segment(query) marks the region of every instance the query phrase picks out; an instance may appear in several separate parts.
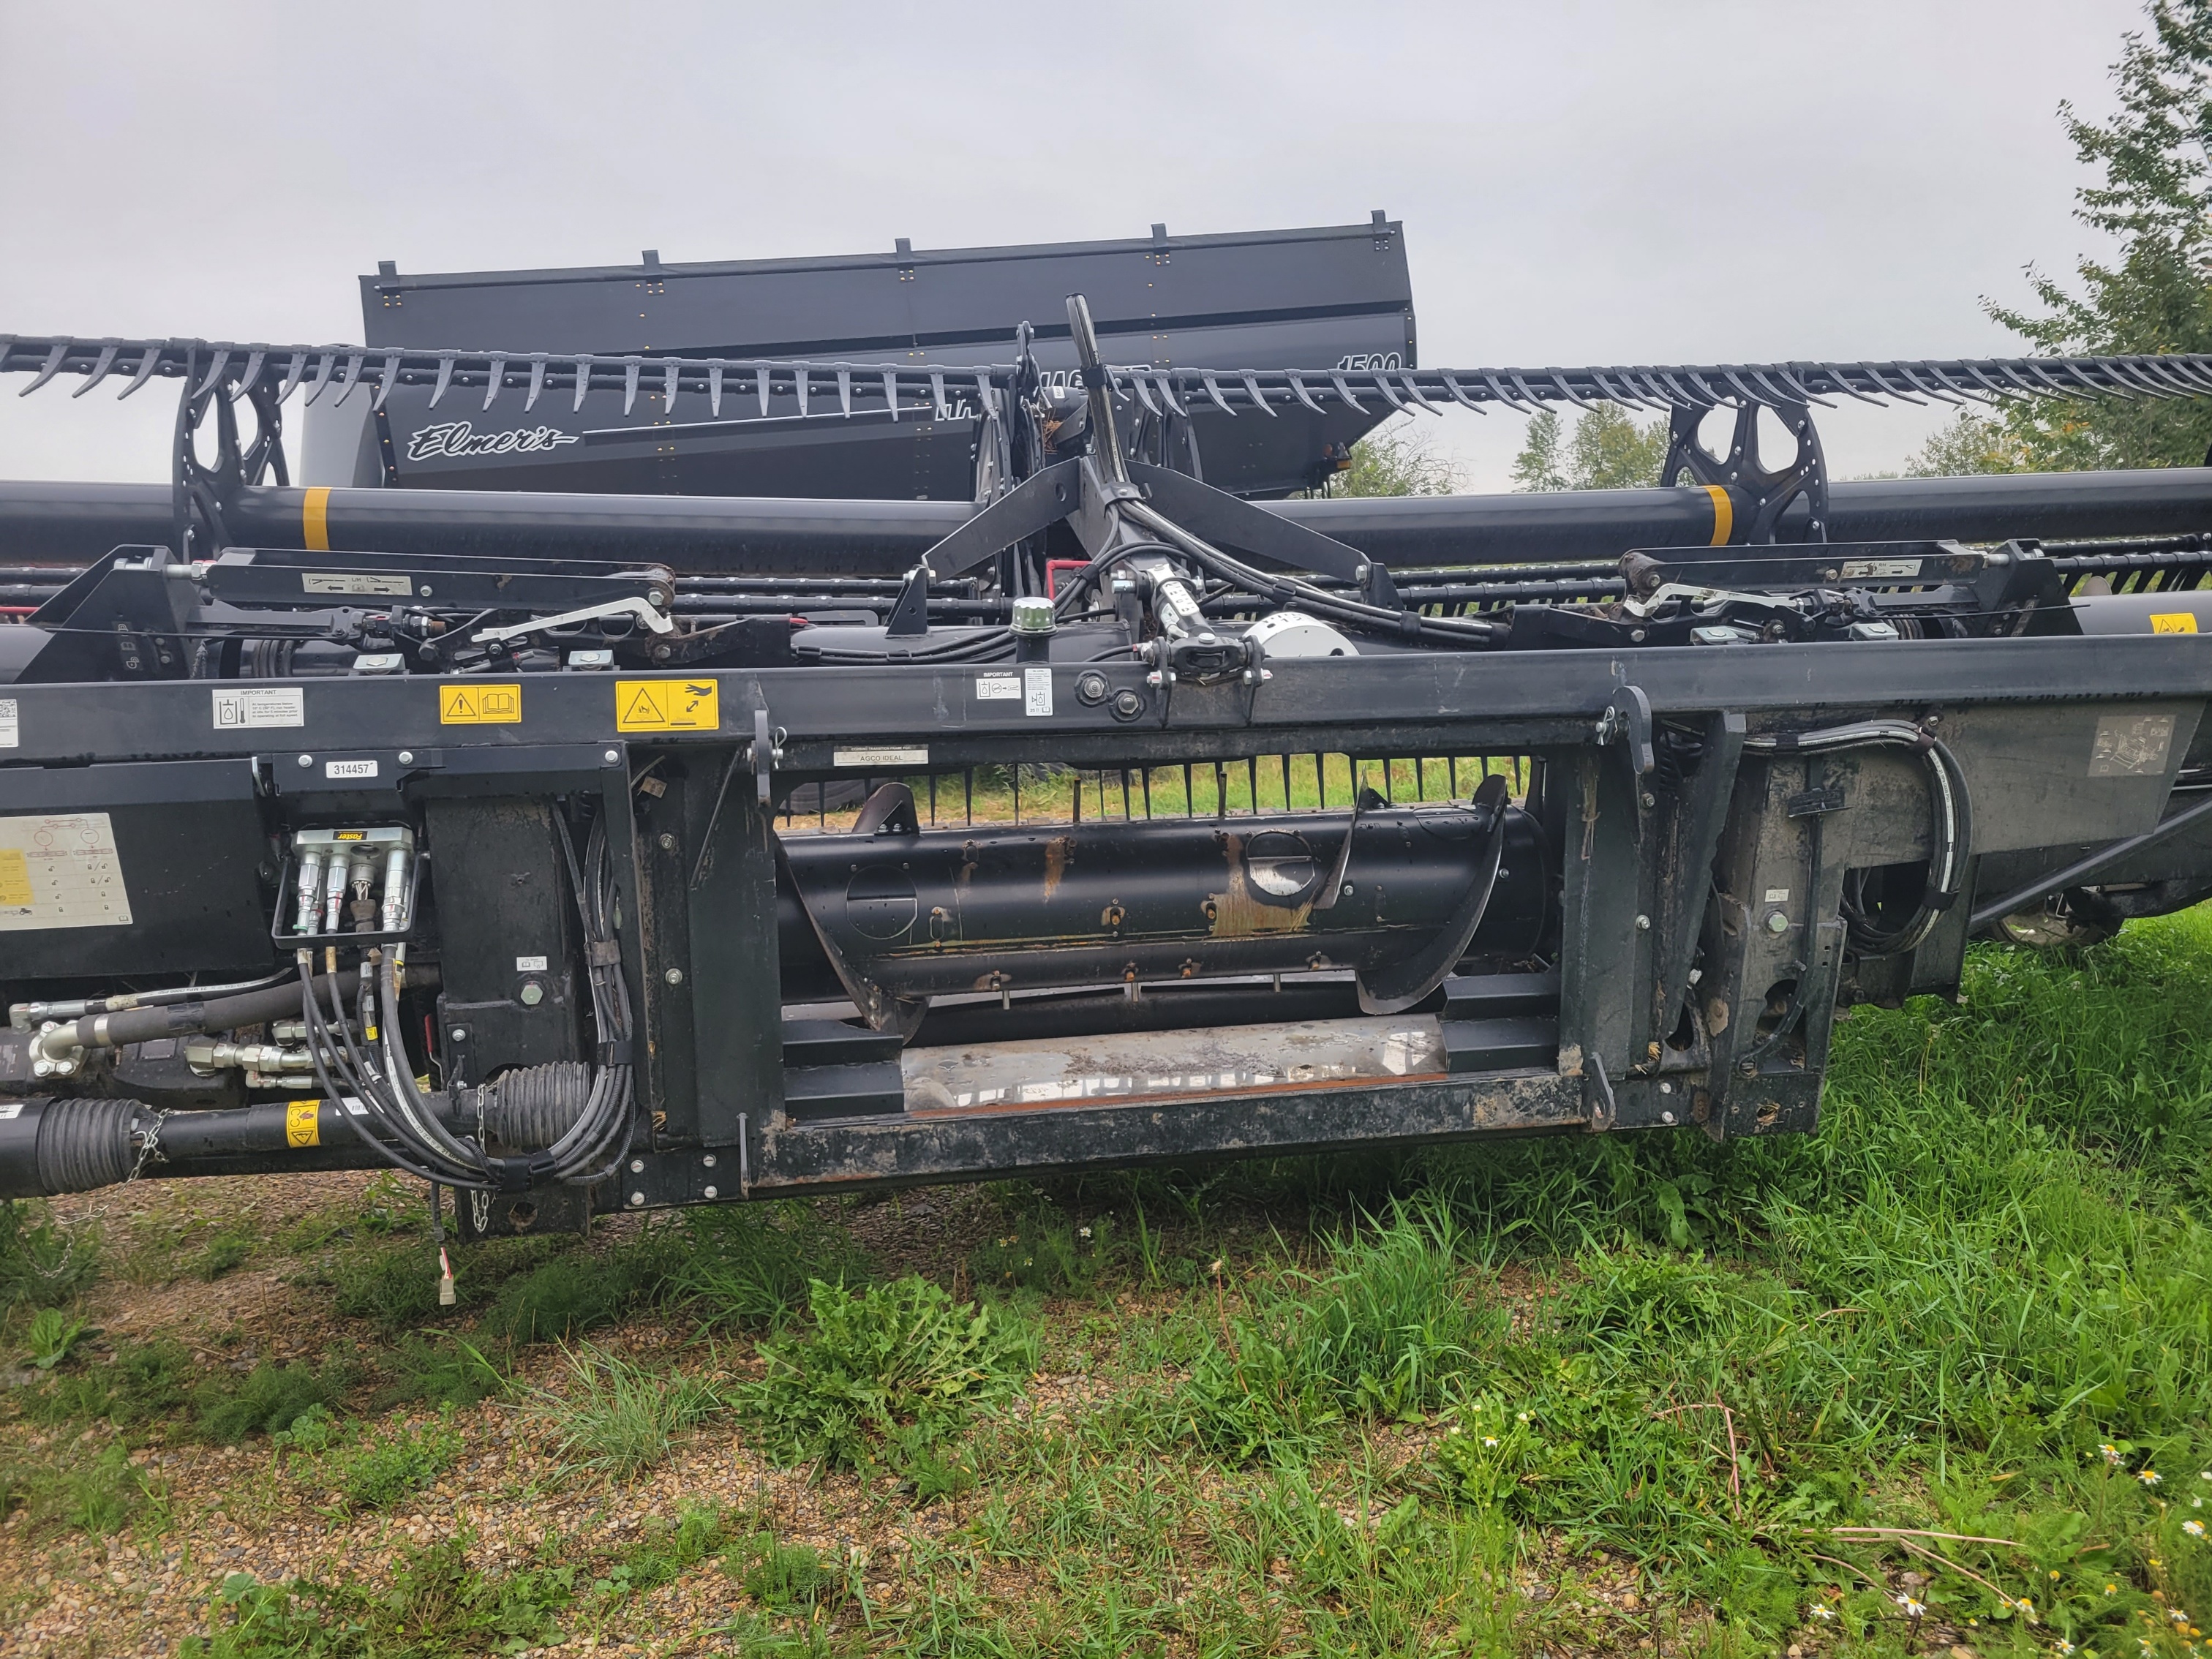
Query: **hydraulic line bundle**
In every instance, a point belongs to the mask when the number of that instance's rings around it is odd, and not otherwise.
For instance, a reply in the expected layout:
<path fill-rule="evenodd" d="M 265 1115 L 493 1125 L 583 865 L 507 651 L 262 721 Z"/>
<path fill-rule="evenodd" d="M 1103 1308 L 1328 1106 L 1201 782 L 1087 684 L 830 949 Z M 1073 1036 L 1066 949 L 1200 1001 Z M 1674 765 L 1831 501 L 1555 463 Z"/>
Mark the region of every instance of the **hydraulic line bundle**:
<path fill-rule="evenodd" d="M 447 1193 L 464 1237 L 583 1224 L 592 1213 L 1133 1162 L 1695 1126 L 1716 1139 L 1813 1128 L 1834 1018 L 1852 1002 L 1954 989 L 1970 939 L 2074 946 L 2212 894 L 2211 470 L 1831 483 L 1812 412 L 1835 399 L 2183 398 L 2212 394 L 2212 361 L 2173 357 L 1454 369 L 1416 366 L 1398 228 L 1376 224 L 1218 248 L 1155 240 L 1060 251 L 1119 307 L 1103 332 L 1083 295 L 988 331 L 957 307 L 868 356 L 881 296 L 746 350 L 684 284 L 933 281 L 932 255 L 823 270 L 648 265 L 592 277 L 683 315 L 655 350 L 607 325 L 599 352 L 536 350 L 528 321 L 490 322 L 523 277 L 363 279 L 408 330 L 485 323 L 468 349 L 422 346 L 379 321 L 364 347 L 0 337 L 0 374 L 179 398 L 169 485 L 0 485 L 0 1194 L 64 1193 L 146 1176 L 391 1166 Z M 1673 437 L 1660 488 L 1579 495 L 1330 500 L 1344 446 L 1394 412 L 1603 403 L 1665 411 Z M 347 407 L 327 481 L 291 483 L 285 410 Z M 1204 281 L 1154 353 L 1117 363 L 1163 284 Z M 1365 319 L 1351 342 L 1269 331 L 1325 315 Z M 1256 265 L 1318 259 L 1346 296 Z M 1275 340 L 1277 368 L 1219 354 Z"/>

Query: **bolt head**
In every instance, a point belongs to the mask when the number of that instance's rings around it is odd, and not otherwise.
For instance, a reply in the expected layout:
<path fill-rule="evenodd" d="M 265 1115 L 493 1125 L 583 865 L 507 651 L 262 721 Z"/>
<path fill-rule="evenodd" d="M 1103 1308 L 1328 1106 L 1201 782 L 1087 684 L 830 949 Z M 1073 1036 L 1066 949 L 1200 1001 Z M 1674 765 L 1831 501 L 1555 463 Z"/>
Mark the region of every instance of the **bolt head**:
<path fill-rule="evenodd" d="M 1635 928 L 1640 932 L 1649 932 L 1652 925 L 1650 917 L 1647 915 L 1638 914 L 1635 918 Z"/>
<path fill-rule="evenodd" d="M 1641 796 L 1641 804 L 1647 809 L 1656 807 L 1656 794 L 1648 791 L 1643 793 Z"/>
<path fill-rule="evenodd" d="M 672 834 L 664 832 L 659 836 L 657 844 L 662 851 L 672 852 L 675 850 L 677 844 L 675 836 Z"/>
<path fill-rule="evenodd" d="M 449 1036 L 451 1040 L 456 1042 L 466 1042 L 469 1034 L 466 1027 L 458 1025 L 449 1029 Z"/>
<path fill-rule="evenodd" d="M 645 1194 L 641 1191 L 634 1191 L 630 1196 L 630 1204 L 634 1206 L 642 1206 L 646 1200 Z"/>
<path fill-rule="evenodd" d="M 710 1168 L 716 1167 L 717 1158 L 715 1154 L 709 1152 L 703 1155 L 702 1159 L 703 1167 Z"/>
<path fill-rule="evenodd" d="M 1663 1125 L 1673 1126 L 1675 1121 L 1675 1115 L 1670 1109 L 1661 1113 L 1661 1120 Z"/>
<path fill-rule="evenodd" d="M 303 769 L 312 768 L 313 763 L 313 757 L 310 754 L 301 753 L 297 757 L 297 764 Z"/>
<path fill-rule="evenodd" d="M 1791 924 L 1786 913 L 1778 909 L 1768 913 L 1764 924 L 1769 933 L 1778 935 L 1787 931 Z"/>
<path fill-rule="evenodd" d="M 710 1184 L 702 1188 L 702 1195 L 706 1200 L 712 1200 L 718 1198 L 719 1193 L 717 1187 Z"/>
<path fill-rule="evenodd" d="M 54 1064 L 51 1060 L 40 1059 L 33 1062 L 33 1072 L 35 1077 L 45 1077 L 52 1075 L 54 1071 Z"/>
<path fill-rule="evenodd" d="M 682 985 L 684 979 L 683 971 L 678 968 L 671 968 L 665 971 L 664 979 L 671 987 Z"/>
<path fill-rule="evenodd" d="M 1341 890 L 1341 896 L 1348 897 L 1352 896 L 1355 891 L 1355 884 L 1351 883 L 1345 883 Z"/>
<path fill-rule="evenodd" d="M 544 991 L 543 985 L 534 980 L 525 981 L 519 994 L 520 1001 L 526 1006 L 536 1006 L 544 1000 Z"/>
<path fill-rule="evenodd" d="M 414 763 L 415 756 L 411 750 L 403 750 L 398 752 L 397 758 L 398 763 L 401 765 L 410 765 Z"/>

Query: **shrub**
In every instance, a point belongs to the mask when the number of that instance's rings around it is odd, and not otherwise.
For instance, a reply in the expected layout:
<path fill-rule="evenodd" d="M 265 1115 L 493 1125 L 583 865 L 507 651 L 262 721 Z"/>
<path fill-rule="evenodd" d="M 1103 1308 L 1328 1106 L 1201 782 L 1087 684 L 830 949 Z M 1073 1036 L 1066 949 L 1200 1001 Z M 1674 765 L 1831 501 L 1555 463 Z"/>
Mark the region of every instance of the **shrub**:
<path fill-rule="evenodd" d="M 854 1292 L 817 1280 L 809 1287 L 813 1331 L 763 1345 L 766 1374 L 738 1391 L 740 1407 L 763 1434 L 772 1455 L 787 1462 L 817 1461 L 838 1468 L 871 1467 L 893 1440 L 908 1455 L 957 1433 L 982 1408 L 1011 1395 L 1039 1360 L 1039 1338 L 1034 1328 L 1006 1310 L 957 1304 L 945 1290 L 915 1275 Z"/>

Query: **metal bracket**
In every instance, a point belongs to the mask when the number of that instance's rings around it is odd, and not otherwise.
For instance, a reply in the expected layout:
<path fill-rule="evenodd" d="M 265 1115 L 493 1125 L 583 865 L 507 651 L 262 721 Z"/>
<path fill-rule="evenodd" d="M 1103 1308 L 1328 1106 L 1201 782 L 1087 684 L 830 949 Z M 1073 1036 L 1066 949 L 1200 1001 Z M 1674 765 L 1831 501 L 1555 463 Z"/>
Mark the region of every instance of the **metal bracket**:
<path fill-rule="evenodd" d="M 763 707 L 754 709 L 754 737 L 747 752 L 755 773 L 757 804 L 765 808 L 771 803 L 773 768 L 785 757 L 781 743 L 786 734 L 781 726 L 771 731 L 767 710 Z"/>
<path fill-rule="evenodd" d="M 629 617 L 654 634 L 673 634 L 675 623 L 644 598 L 632 596 L 520 623 L 480 629 L 471 636 L 471 643 L 487 646 L 581 622 Z"/>
<path fill-rule="evenodd" d="M 1650 775 L 1656 764 L 1652 712 L 1648 696 L 1637 686 L 1625 683 L 1614 689 L 1599 718 L 1594 736 L 1601 747 L 1625 739 L 1631 771 L 1638 780 Z"/>
<path fill-rule="evenodd" d="M 928 634 L 927 590 L 930 569 L 927 562 L 917 564 L 905 575 L 884 630 L 887 637 L 918 637 Z"/>

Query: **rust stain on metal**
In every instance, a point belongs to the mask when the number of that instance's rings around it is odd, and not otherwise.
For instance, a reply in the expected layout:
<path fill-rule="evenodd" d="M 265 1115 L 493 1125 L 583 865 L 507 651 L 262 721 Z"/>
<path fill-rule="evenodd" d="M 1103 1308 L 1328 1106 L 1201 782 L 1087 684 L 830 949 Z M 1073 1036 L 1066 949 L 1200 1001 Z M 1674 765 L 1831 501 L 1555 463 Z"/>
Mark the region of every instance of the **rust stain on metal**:
<path fill-rule="evenodd" d="M 1073 837 L 1062 836 L 1048 838 L 1044 844 L 1045 866 L 1042 896 L 1047 903 L 1051 901 L 1063 881 L 1073 848 Z"/>
<path fill-rule="evenodd" d="M 1207 895 L 1204 908 L 1212 937 L 1223 939 L 1297 933 L 1307 929 L 1312 900 L 1291 908 L 1262 902 L 1251 893 L 1246 878 L 1243 853 L 1244 836 L 1225 833 L 1218 838 L 1226 868 L 1226 890 Z"/>
<path fill-rule="evenodd" d="M 1730 1006 L 1725 1000 L 1717 997 L 1708 1000 L 1705 1008 L 1706 1023 L 1709 1033 L 1717 1036 L 1727 1030 L 1731 1015 Z"/>

